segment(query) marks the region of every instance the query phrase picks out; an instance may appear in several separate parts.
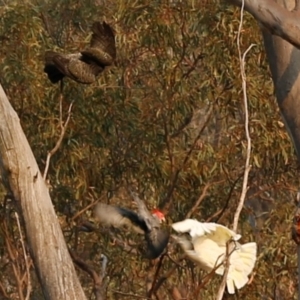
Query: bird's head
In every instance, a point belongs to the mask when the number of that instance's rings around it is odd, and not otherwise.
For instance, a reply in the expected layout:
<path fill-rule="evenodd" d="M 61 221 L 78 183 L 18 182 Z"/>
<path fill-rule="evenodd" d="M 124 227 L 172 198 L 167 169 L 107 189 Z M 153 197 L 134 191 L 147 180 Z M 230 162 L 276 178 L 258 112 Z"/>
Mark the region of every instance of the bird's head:
<path fill-rule="evenodd" d="M 158 209 L 153 209 L 151 212 L 154 217 L 158 219 L 160 223 L 161 223 L 166 221 L 164 213 Z"/>

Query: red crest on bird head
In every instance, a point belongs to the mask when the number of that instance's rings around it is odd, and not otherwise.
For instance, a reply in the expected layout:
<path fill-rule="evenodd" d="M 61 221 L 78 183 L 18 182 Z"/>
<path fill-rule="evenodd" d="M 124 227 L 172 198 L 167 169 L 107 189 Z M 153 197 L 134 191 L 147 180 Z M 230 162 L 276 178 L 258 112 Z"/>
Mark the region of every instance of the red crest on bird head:
<path fill-rule="evenodd" d="M 160 222 L 165 221 L 165 216 L 163 212 L 156 208 L 151 211 L 152 215 L 153 215 L 158 218 L 158 219 Z"/>

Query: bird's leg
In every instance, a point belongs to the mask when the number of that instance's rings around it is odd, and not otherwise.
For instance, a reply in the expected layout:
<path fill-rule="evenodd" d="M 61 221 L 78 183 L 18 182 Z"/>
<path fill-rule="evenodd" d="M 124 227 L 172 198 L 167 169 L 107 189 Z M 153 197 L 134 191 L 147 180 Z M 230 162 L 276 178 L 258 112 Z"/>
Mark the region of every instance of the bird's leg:
<path fill-rule="evenodd" d="M 62 78 L 60 81 L 60 92 L 62 95 L 63 92 L 64 82 Z"/>

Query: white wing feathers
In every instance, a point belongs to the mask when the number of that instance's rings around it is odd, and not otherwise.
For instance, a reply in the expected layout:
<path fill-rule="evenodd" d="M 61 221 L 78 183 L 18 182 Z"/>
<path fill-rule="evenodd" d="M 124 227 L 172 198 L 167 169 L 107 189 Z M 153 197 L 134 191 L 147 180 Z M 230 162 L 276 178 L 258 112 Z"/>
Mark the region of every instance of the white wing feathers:
<path fill-rule="evenodd" d="M 181 233 L 185 233 L 188 232 L 192 238 L 195 237 L 199 237 L 214 232 L 215 237 L 218 241 L 220 243 L 224 243 L 225 245 L 227 241 L 231 238 L 236 241 L 240 239 L 241 235 L 237 234 L 223 225 L 215 223 L 201 223 L 194 219 L 188 219 L 172 224 L 172 228 L 176 231 Z"/>
<path fill-rule="evenodd" d="M 216 223 L 201 223 L 196 220 L 188 219 L 183 221 L 175 223 L 172 226 L 175 231 L 182 233 L 189 233 L 192 240 L 188 240 L 185 236 L 175 237 L 175 239 L 179 244 L 189 258 L 199 264 L 201 268 L 207 271 L 211 271 L 224 260 L 226 252 L 226 243 L 231 239 L 235 241 L 236 248 L 230 256 L 230 265 L 227 280 L 227 288 L 229 293 L 232 294 L 235 292 L 235 286 L 238 290 L 248 283 L 248 276 L 252 271 L 255 265 L 257 250 L 257 245 L 253 242 L 242 245 L 236 242 L 241 236 L 224 226 Z M 220 275 L 223 275 L 224 271 L 224 266 L 222 265 L 217 268 L 215 272 Z"/>
<path fill-rule="evenodd" d="M 189 233 L 191 237 L 200 236 L 210 233 L 216 230 L 216 225 L 218 224 L 212 223 L 201 223 L 196 220 L 192 219 L 186 219 L 186 220 L 172 224 L 172 228 L 176 231 L 181 233 L 185 233 L 187 232 Z"/>

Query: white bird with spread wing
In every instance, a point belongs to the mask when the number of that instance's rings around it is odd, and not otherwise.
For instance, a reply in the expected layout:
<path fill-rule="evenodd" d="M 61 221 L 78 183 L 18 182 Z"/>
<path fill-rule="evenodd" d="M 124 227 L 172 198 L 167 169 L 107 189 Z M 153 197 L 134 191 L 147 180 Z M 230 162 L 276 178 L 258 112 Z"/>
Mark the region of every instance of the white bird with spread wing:
<path fill-rule="evenodd" d="M 180 233 L 189 233 L 190 237 L 182 236 L 173 236 L 190 259 L 199 264 L 201 268 L 207 271 L 212 271 L 215 267 L 219 266 L 215 271 L 218 275 L 223 275 L 225 267 L 222 263 L 226 257 L 226 245 L 229 240 L 234 241 L 234 249 L 229 258 L 230 264 L 227 279 L 227 289 L 230 294 L 235 294 L 235 288 L 240 289 L 247 284 L 249 275 L 252 271 L 255 265 L 257 250 L 257 246 L 255 242 L 247 243 L 242 245 L 237 242 L 242 236 L 222 225 L 214 223 L 201 223 L 194 219 L 187 219 L 183 221 L 175 223 L 172 226 L 174 230 Z"/>

